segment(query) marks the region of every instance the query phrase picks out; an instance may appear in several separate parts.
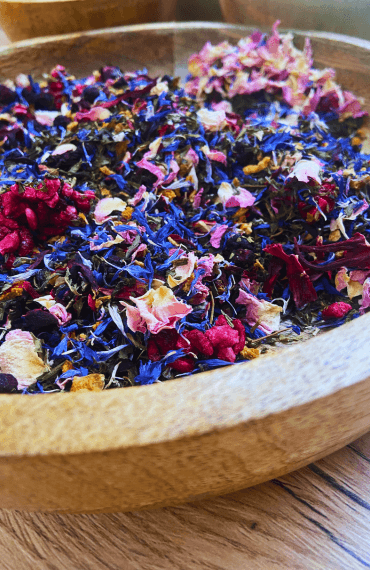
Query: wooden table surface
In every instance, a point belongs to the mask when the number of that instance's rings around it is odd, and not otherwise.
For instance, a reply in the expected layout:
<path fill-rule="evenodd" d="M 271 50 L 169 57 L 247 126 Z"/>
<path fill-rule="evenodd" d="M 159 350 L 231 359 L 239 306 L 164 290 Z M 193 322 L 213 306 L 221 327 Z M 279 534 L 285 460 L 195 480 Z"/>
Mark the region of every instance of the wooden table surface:
<path fill-rule="evenodd" d="M 176 507 L 141 512 L 92 515 L 66 515 L 0 511 L 0 570 L 266 570 L 359 570 L 370 567 L 370 433 L 340 451 L 303 469 L 281 478 L 252 488 L 218 498 Z M 7 44 L 7 38 L 0 29 L 0 45 Z"/>
<path fill-rule="evenodd" d="M 354 443 L 324 459 L 289 475 L 258 486 L 218 498 L 176 507 L 140 512 L 91 515 L 64 515 L 0 511 L 0 566 L 2 570 L 249 570 L 360 570 L 370 567 L 369 529 L 370 493 L 370 433 Z"/>

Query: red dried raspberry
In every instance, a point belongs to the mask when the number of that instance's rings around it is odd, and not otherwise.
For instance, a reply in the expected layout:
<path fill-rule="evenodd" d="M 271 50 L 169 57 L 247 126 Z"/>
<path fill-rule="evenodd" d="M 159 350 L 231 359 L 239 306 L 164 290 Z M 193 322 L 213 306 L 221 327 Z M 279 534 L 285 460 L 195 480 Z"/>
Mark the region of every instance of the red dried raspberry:
<path fill-rule="evenodd" d="M 61 181 L 57 179 L 47 179 L 36 187 L 28 186 L 21 188 L 18 184 L 14 184 L 9 190 L 0 196 L 0 254 L 18 253 L 20 255 L 28 255 L 34 247 L 32 232 L 36 234 L 37 238 L 42 241 L 56 235 L 63 234 L 72 221 L 78 218 L 78 211 L 87 212 L 90 208 L 90 203 L 95 194 L 91 191 L 81 194 L 73 189 L 67 184 L 62 185 Z M 66 199 L 70 200 L 74 205 L 69 205 Z"/>
<path fill-rule="evenodd" d="M 343 302 L 335 302 L 322 311 L 322 316 L 324 320 L 335 319 L 341 318 L 347 314 L 353 308 L 350 304 Z"/>
<path fill-rule="evenodd" d="M 237 354 L 234 352 L 233 348 L 229 347 L 223 347 L 218 350 L 217 354 L 217 358 L 221 360 L 232 362 L 235 362 Z"/>
<path fill-rule="evenodd" d="M 157 334 L 150 337 L 148 344 L 148 355 L 150 360 L 157 361 L 166 355 L 169 351 L 176 350 L 183 348 L 189 350 L 189 344 L 183 339 L 181 337 L 175 329 L 164 329 Z"/>
<path fill-rule="evenodd" d="M 15 231 L 9 234 L 0 241 L 0 253 L 3 255 L 10 253 L 16 252 L 18 250 L 21 243 L 20 236 L 18 231 Z"/>
<path fill-rule="evenodd" d="M 202 354 L 207 357 L 212 356 L 214 351 L 211 343 L 207 337 L 204 333 L 196 329 L 184 332 L 183 335 L 190 343 L 190 351 L 197 355 Z"/>
<path fill-rule="evenodd" d="M 174 362 L 170 365 L 172 369 L 179 373 L 188 373 L 194 370 L 195 364 L 194 358 L 190 356 L 180 358 Z"/>
<path fill-rule="evenodd" d="M 163 355 L 167 354 L 171 350 L 185 349 L 189 350 L 189 345 L 179 334 L 175 329 L 164 329 L 155 336 L 155 340 Z"/>
<path fill-rule="evenodd" d="M 210 341 L 214 349 L 218 359 L 231 362 L 235 362 L 237 354 L 244 348 L 245 342 L 245 330 L 242 322 L 238 319 L 233 319 L 233 329 L 228 323 L 224 315 L 220 315 L 215 323 L 214 327 L 205 332 L 205 334 Z"/>
<path fill-rule="evenodd" d="M 93 191 L 87 191 L 83 194 L 76 191 L 69 185 L 65 183 L 62 190 L 62 195 L 70 199 L 74 202 L 78 209 L 84 212 L 88 212 L 90 209 L 91 200 L 94 199 L 95 195 Z"/>
<path fill-rule="evenodd" d="M 186 339 L 182 338 L 176 330 L 172 329 L 164 329 L 157 334 L 150 337 L 147 347 L 148 358 L 152 361 L 160 361 L 169 351 L 182 349 L 185 353 L 190 351 L 190 345 Z M 191 372 L 194 368 L 195 359 L 190 354 L 189 356 L 181 357 L 168 366 L 177 372 L 182 373 Z"/>
<path fill-rule="evenodd" d="M 217 320 L 214 327 L 205 332 L 207 337 L 210 341 L 213 347 L 217 350 L 221 348 L 230 347 L 238 343 L 239 339 L 239 335 L 238 331 L 230 327 L 225 317 L 222 314 Z"/>
<path fill-rule="evenodd" d="M 19 234 L 21 242 L 18 252 L 18 255 L 22 257 L 22 256 L 26 256 L 30 254 L 33 250 L 34 246 L 34 242 L 32 236 L 30 232 L 27 228 L 22 228 L 19 230 Z"/>
<path fill-rule="evenodd" d="M 30 208 L 26 208 L 25 211 L 26 216 L 28 224 L 31 230 L 35 231 L 37 229 L 38 225 L 38 220 L 36 215 L 34 211 Z"/>
<path fill-rule="evenodd" d="M 148 356 L 151 361 L 160 361 L 169 351 L 182 349 L 186 353 L 193 353 L 198 357 L 207 359 L 213 356 L 219 359 L 231 362 L 235 362 L 237 356 L 244 347 L 245 343 L 245 330 L 242 322 L 238 319 L 233 319 L 233 328 L 229 325 L 225 317 L 222 315 L 217 320 L 212 328 L 205 332 L 200 331 L 196 329 L 189 331 L 183 331 L 182 337 L 175 329 L 165 329 L 156 335 L 151 336 L 148 343 Z M 187 356 L 181 357 L 177 360 L 169 365 L 173 369 L 180 373 L 184 373 L 192 371 L 195 365 L 195 358 L 190 354 Z"/>
<path fill-rule="evenodd" d="M 6 218 L 4 214 L 0 212 L 0 228 L 1 232 L 4 228 L 8 228 L 10 230 L 14 230 L 19 228 L 19 224 L 14 220 Z M 10 232 L 5 232 L 8 233 Z"/>
<path fill-rule="evenodd" d="M 237 354 L 244 348 L 245 344 L 245 329 L 242 322 L 238 319 L 233 319 L 233 324 L 234 328 L 238 331 L 239 335 L 239 340 L 237 344 L 233 346 L 233 351 Z"/>
<path fill-rule="evenodd" d="M 60 81 L 53 81 L 49 83 L 49 91 L 54 94 L 59 94 L 62 90 L 63 92 L 63 83 Z"/>

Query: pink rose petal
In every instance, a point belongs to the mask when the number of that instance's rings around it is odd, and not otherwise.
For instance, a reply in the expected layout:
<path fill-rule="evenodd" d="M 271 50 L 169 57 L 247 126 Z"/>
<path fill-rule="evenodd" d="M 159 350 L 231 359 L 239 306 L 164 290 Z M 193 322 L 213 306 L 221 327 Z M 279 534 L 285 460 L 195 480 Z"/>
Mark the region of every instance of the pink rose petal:
<path fill-rule="evenodd" d="M 341 318 L 345 316 L 348 312 L 352 310 L 352 306 L 350 304 L 343 302 L 335 302 L 322 311 L 322 316 L 324 320 L 329 320 L 333 318 Z"/>
<path fill-rule="evenodd" d="M 62 144 L 55 148 L 55 149 L 52 153 L 53 156 L 58 155 L 60 155 L 77 150 L 77 147 L 73 144 Z"/>
<path fill-rule="evenodd" d="M 242 187 L 234 188 L 230 183 L 226 182 L 222 182 L 218 190 L 218 196 L 222 204 L 226 207 L 239 207 L 244 208 L 252 206 L 255 202 L 255 198 L 252 193 Z"/>
<path fill-rule="evenodd" d="M 219 225 L 217 224 L 213 230 L 211 235 L 210 242 L 212 246 L 213 247 L 219 249 L 220 247 L 222 238 L 225 234 L 230 228 L 226 225 Z"/>
<path fill-rule="evenodd" d="M 145 252 L 147 250 L 147 246 L 145 243 L 141 243 L 132 255 L 131 258 L 132 261 L 134 261 L 139 253 Z"/>
<path fill-rule="evenodd" d="M 163 181 L 165 177 L 165 176 L 160 168 L 154 164 L 150 162 L 144 157 L 141 161 L 137 162 L 136 165 L 138 168 L 142 168 L 147 170 L 157 177 L 157 180 L 154 185 L 154 188 L 158 187 Z"/>
<path fill-rule="evenodd" d="M 129 199 L 128 202 L 131 206 L 136 206 L 142 199 L 146 191 L 147 190 L 145 185 L 141 185 L 133 198 Z"/>
<path fill-rule="evenodd" d="M 184 159 L 190 162 L 195 166 L 197 166 L 199 162 L 199 157 L 197 153 L 191 148 L 190 148 L 186 154 Z"/>
<path fill-rule="evenodd" d="M 181 265 L 174 267 L 173 274 L 169 274 L 167 280 L 170 287 L 175 287 L 185 282 L 192 274 L 194 270 L 197 259 L 196 255 L 192 251 L 190 253 L 184 256 L 179 257 L 178 259 L 186 260 L 187 261 L 186 265 Z"/>
<path fill-rule="evenodd" d="M 197 113 L 198 119 L 205 129 L 209 131 L 217 131 L 223 129 L 227 125 L 226 114 L 224 110 L 213 111 L 205 108 L 201 108 Z"/>
<path fill-rule="evenodd" d="M 108 197 L 100 200 L 96 206 L 94 213 L 94 217 L 96 224 L 101 225 L 106 221 L 110 219 L 110 214 L 114 211 L 118 211 L 123 212 L 126 208 L 126 203 L 121 199 L 117 197 Z"/>
<path fill-rule="evenodd" d="M 283 311 L 281 307 L 272 303 L 259 299 L 253 295 L 248 293 L 240 288 L 238 297 L 235 302 L 246 306 L 246 320 L 249 326 L 254 326 L 259 322 L 258 327 L 267 334 L 269 334 L 280 329 L 280 313 Z"/>
<path fill-rule="evenodd" d="M 225 165 L 227 164 L 227 158 L 225 154 L 223 152 L 209 149 L 208 145 L 204 145 L 201 149 L 207 157 L 211 160 L 215 161 L 220 162 Z"/>
<path fill-rule="evenodd" d="M 321 164 L 313 160 L 308 160 L 304 159 L 297 162 L 290 174 L 288 175 L 287 179 L 291 179 L 295 178 L 299 181 L 305 183 L 309 183 L 311 178 L 321 185 L 321 179 L 319 175 L 321 168 Z"/>
<path fill-rule="evenodd" d="M 63 305 L 59 303 L 55 303 L 49 310 L 49 312 L 55 316 L 57 318 L 59 325 L 63 325 L 70 321 L 72 317 L 71 313 L 68 313 L 66 309 Z"/>
<path fill-rule="evenodd" d="M 214 266 L 216 261 L 215 262 L 215 257 L 212 253 L 207 256 L 203 257 L 198 260 L 198 268 L 202 268 L 205 272 L 202 277 L 202 280 L 204 277 L 208 277 L 212 275 Z"/>
<path fill-rule="evenodd" d="M 128 306 L 127 303 L 121 302 L 126 308 L 127 312 L 128 326 L 134 331 L 144 332 L 146 328 L 153 334 L 158 334 L 161 330 L 174 328 L 176 323 L 192 311 L 192 308 L 176 298 L 171 289 L 165 286 L 161 286 L 156 289 L 151 289 L 143 296 L 136 298 L 130 297 L 130 299 L 137 307 Z"/>
<path fill-rule="evenodd" d="M 370 307 L 370 278 L 367 278 L 364 283 L 363 290 L 361 306 L 362 310 Z"/>
<path fill-rule="evenodd" d="M 139 332 L 146 333 L 146 325 L 145 320 L 141 317 L 139 309 L 121 300 L 120 304 L 126 308 L 127 326 L 134 332 Z"/>
<path fill-rule="evenodd" d="M 45 126 L 52 126 L 54 121 L 56 117 L 60 115 L 60 113 L 56 111 L 35 111 L 35 117 L 38 123 Z"/>
<path fill-rule="evenodd" d="M 96 106 L 98 107 L 93 107 L 90 111 L 86 112 L 77 112 L 75 116 L 76 121 L 80 122 L 84 120 L 89 121 L 96 121 L 100 120 L 100 121 L 108 119 L 112 115 L 108 109 L 101 106 Z"/>
<path fill-rule="evenodd" d="M 196 194 L 194 197 L 193 206 L 195 208 L 199 208 L 201 204 L 201 200 L 204 190 L 202 187 Z"/>

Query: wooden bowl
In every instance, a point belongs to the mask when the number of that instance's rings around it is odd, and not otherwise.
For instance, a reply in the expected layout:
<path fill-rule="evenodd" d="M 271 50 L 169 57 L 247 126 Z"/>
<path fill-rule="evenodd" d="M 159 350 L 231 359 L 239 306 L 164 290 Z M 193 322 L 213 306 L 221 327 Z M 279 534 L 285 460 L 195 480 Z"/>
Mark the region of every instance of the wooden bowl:
<path fill-rule="evenodd" d="M 112 390 L 101 393 L 34 395 L 0 395 L 0 506 L 7 508 L 68 512 L 92 512 L 130 510 L 171 504 L 235 490 L 259 483 L 305 465 L 343 446 L 370 429 L 370 359 L 369 340 L 370 318 L 369 314 L 319 337 L 286 349 L 277 355 L 160 384 Z M 191 52 L 200 49 L 204 42 L 236 41 L 250 32 L 248 28 L 219 24 L 188 23 L 139 26 L 97 31 L 25 42 L 0 50 L 0 66 L 2 78 L 30 71 L 37 77 L 57 63 L 64 64 L 73 73 L 83 76 L 107 62 L 131 70 L 147 66 L 152 74 L 166 73 L 186 75 L 186 61 Z M 365 98 L 369 110 L 370 43 L 345 37 L 310 33 L 318 66 L 332 65 L 337 68 L 339 81 Z M 302 46 L 304 34 L 297 33 L 297 43 Z"/>
<path fill-rule="evenodd" d="M 10 40 L 17 41 L 35 37 L 69 33 L 108 27 L 149 22 L 156 22 L 174 20 L 177 0 L 0 0 L 0 21 L 3 29 Z"/>

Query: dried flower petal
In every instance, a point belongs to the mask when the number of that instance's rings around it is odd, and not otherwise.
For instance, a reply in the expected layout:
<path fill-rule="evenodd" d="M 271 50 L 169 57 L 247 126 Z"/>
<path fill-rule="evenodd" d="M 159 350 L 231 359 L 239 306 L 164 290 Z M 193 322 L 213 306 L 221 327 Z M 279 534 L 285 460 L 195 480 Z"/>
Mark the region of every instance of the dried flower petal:
<path fill-rule="evenodd" d="M 167 280 L 171 288 L 178 286 L 185 282 L 192 274 L 194 270 L 197 258 L 193 252 L 191 252 L 187 255 L 177 258 L 186 262 L 186 263 L 182 265 L 176 265 L 171 275 L 169 272 Z"/>
<path fill-rule="evenodd" d="M 212 234 L 210 240 L 211 246 L 217 249 L 221 248 L 220 247 L 222 238 L 229 229 L 230 228 L 226 225 L 222 224 L 223 225 L 218 225 L 213 229 Z"/>
<path fill-rule="evenodd" d="M 71 313 L 68 313 L 65 307 L 60 303 L 56 303 L 50 308 L 49 309 L 50 313 L 57 318 L 59 325 L 64 325 L 71 320 L 72 316 Z"/>
<path fill-rule="evenodd" d="M 100 225 L 110 219 L 112 212 L 116 211 L 123 212 L 126 208 L 127 204 L 121 199 L 117 197 L 104 198 L 98 202 L 95 208 L 94 215 L 95 222 Z"/>
<path fill-rule="evenodd" d="M 287 276 L 289 281 L 289 285 L 295 302 L 298 309 L 304 307 L 308 302 L 316 300 L 317 294 L 309 277 L 303 268 L 297 256 L 286 254 L 280 243 L 267 246 L 264 250 L 265 252 L 277 257 L 286 263 Z"/>
<path fill-rule="evenodd" d="M 68 152 L 72 152 L 77 150 L 77 148 L 74 144 L 68 143 L 70 144 L 65 143 L 67 144 L 58 145 L 60 146 L 56 147 L 52 153 L 53 156 L 57 156 L 62 155 Z"/>
<path fill-rule="evenodd" d="M 299 181 L 299 182 L 308 183 L 313 180 L 319 184 L 321 184 L 320 172 L 321 170 L 321 165 L 318 161 L 304 159 L 296 163 L 296 164 L 288 176 L 288 179 L 295 179 Z"/>
<path fill-rule="evenodd" d="M 206 130 L 215 132 L 220 130 L 224 128 L 227 124 L 225 111 L 221 110 L 215 111 L 203 108 L 196 112 L 199 120 Z"/>
<path fill-rule="evenodd" d="M 102 121 L 110 118 L 111 114 L 109 110 L 100 106 L 96 106 L 98 107 L 93 107 L 90 111 L 86 112 L 78 112 L 75 117 L 76 121 Z"/>
<path fill-rule="evenodd" d="M 143 332 L 147 329 L 153 334 L 159 333 L 162 329 L 169 328 L 173 328 L 177 322 L 191 312 L 192 308 L 176 298 L 171 289 L 165 286 L 160 286 L 157 290 L 151 289 L 142 297 L 134 298 L 130 297 L 130 299 L 136 306 L 136 308 L 131 306 L 124 302 L 120 302 L 127 309 L 128 325 L 134 332 L 140 330 Z"/>
<path fill-rule="evenodd" d="M 6 334 L 5 340 L 0 347 L 0 371 L 5 374 L 10 374 L 16 378 L 18 383 L 18 389 L 23 389 L 34 383 L 40 375 L 49 370 L 49 368 L 38 355 L 36 351 L 32 335 L 28 332 L 17 329 Z"/>
<path fill-rule="evenodd" d="M 253 205 L 255 201 L 255 197 L 247 190 L 241 187 L 233 188 L 231 184 L 224 182 L 223 181 L 218 190 L 218 196 L 222 204 L 226 207 L 238 207 L 245 208 Z"/>
<path fill-rule="evenodd" d="M 281 307 L 267 301 L 258 299 L 257 297 L 241 289 L 240 288 L 238 297 L 235 302 L 246 306 L 246 321 L 251 327 L 256 325 L 268 335 L 280 329 L 280 315 L 282 311 Z"/>
<path fill-rule="evenodd" d="M 105 379 L 104 375 L 95 373 L 84 376 L 74 376 L 72 385 L 70 389 L 71 392 L 99 392 L 103 390 L 105 382 Z"/>
<path fill-rule="evenodd" d="M 245 346 L 240 353 L 243 359 L 250 360 L 257 358 L 260 356 L 260 350 L 257 348 L 250 348 L 246 346 Z"/>

